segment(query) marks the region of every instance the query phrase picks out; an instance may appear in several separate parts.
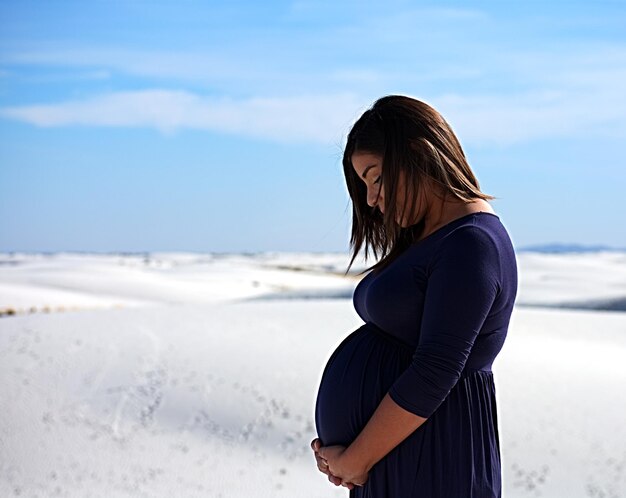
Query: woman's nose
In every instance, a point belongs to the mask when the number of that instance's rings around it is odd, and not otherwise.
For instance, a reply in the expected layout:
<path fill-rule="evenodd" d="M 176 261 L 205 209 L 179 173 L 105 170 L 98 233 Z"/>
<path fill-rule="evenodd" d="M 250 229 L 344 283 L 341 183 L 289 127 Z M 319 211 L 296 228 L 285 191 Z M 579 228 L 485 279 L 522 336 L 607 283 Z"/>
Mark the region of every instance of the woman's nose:
<path fill-rule="evenodd" d="M 379 196 L 379 191 L 377 187 L 373 188 L 369 188 L 368 190 L 367 197 L 367 204 L 371 207 L 375 207 L 377 204 Z"/>

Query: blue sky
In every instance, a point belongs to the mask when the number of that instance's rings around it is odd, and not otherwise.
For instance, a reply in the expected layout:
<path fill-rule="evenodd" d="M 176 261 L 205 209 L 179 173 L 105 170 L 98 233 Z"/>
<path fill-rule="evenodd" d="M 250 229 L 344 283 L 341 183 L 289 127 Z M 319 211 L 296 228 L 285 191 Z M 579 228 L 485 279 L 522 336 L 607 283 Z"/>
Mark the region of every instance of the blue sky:
<path fill-rule="evenodd" d="M 569 2 L 307 2 L 83 1 L 79 2 L 7 1 L 0 2 L 0 251 L 346 251 L 351 216 L 340 164 L 341 148 L 351 123 L 379 96 L 400 93 L 423 99 L 443 113 L 458 135 L 484 191 L 499 198 L 492 203 L 517 247 L 555 242 L 626 247 L 623 200 L 626 172 L 623 145 L 626 135 L 626 3 L 621 1 Z"/>

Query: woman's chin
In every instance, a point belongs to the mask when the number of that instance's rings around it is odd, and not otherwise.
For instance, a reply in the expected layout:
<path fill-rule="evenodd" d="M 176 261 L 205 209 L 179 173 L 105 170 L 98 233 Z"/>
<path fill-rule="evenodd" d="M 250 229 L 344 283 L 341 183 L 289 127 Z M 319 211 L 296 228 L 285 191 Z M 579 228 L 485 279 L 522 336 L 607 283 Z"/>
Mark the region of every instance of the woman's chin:
<path fill-rule="evenodd" d="M 396 223 L 402 228 L 408 228 L 416 225 L 423 221 L 421 220 L 423 219 L 411 220 L 404 219 L 398 220 L 396 219 Z"/>
<path fill-rule="evenodd" d="M 400 226 L 402 228 L 406 228 L 412 225 L 412 223 L 408 220 L 404 218 L 399 218 L 401 219 L 396 218 L 396 224 Z"/>

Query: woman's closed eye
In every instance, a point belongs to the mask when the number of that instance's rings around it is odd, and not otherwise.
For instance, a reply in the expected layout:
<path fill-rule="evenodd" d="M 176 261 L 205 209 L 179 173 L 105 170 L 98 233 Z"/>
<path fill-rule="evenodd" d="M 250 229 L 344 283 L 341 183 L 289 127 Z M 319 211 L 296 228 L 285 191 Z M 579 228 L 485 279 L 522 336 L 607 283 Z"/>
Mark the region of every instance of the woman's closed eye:
<path fill-rule="evenodd" d="M 372 183 L 376 184 L 380 182 L 381 180 L 381 176 L 377 177 L 375 181 Z"/>

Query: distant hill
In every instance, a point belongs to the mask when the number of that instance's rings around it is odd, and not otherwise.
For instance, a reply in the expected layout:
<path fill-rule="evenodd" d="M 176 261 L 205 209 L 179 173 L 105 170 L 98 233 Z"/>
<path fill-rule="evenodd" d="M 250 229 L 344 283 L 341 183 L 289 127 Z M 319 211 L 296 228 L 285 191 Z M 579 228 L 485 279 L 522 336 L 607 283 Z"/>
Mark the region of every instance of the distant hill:
<path fill-rule="evenodd" d="M 525 246 L 516 250 L 524 252 L 556 253 L 581 253 L 605 251 L 618 252 L 626 252 L 626 248 L 617 248 L 604 245 L 587 245 L 573 244 L 552 243 L 548 244 Z"/>

